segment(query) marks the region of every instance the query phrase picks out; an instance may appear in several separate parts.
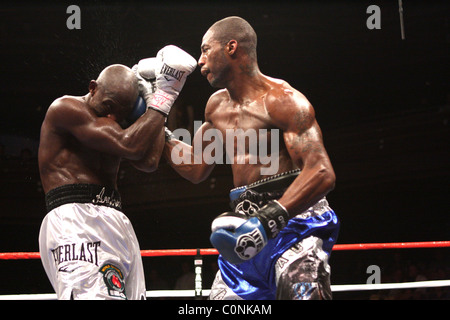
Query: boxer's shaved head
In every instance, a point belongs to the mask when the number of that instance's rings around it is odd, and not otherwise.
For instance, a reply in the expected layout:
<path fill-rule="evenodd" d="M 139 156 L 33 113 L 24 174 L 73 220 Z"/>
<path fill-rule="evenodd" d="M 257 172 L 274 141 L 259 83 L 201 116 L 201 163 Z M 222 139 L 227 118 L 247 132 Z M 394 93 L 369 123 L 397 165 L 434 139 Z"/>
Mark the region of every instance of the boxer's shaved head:
<path fill-rule="evenodd" d="M 139 94 L 137 78 L 130 68 L 126 66 L 118 64 L 114 64 L 107 67 L 101 72 L 96 80 L 92 80 L 89 86 L 90 91 L 93 98 L 89 100 L 90 104 L 94 109 L 98 116 L 104 116 L 108 114 L 113 114 L 117 116 L 117 119 L 121 119 L 125 117 L 130 113 Z"/>
<path fill-rule="evenodd" d="M 106 95 L 112 95 L 116 98 L 134 103 L 136 101 L 138 94 L 138 84 L 137 79 L 135 75 L 131 70 L 131 69 L 123 65 L 118 64 L 114 64 L 107 67 L 100 73 L 96 81 L 100 88 L 104 90 Z"/>
<path fill-rule="evenodd" d="M 218 21 L 212 25 L 209 29 L 214 35 L 214 40 L 218 41 L 223 45 L 227 44 L 231 40 L 236 40 L 245 53 L 252 59 L 256 60 L 257 56 L 256 53 L 257 41 L 257 37 L 256 33 L 252 27 L 247 21 L 242 18 L 235 16 L 231 16 Z"/>

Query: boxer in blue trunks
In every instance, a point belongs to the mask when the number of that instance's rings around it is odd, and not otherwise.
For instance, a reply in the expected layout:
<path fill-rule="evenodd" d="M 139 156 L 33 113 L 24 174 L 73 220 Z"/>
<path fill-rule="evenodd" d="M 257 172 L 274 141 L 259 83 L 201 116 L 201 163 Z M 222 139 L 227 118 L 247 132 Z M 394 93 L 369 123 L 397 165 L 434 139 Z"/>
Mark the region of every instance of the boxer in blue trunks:
<path fill-rule="evenodd" d="M 254 30 L 248 22 L 238 17 L 228 17 L 213 24 L 204 35 L 198 65 L 211 86 L 219 89 L 208 100 L 205 111 L 205 121 L 196 133 L 191 146 L 179 140 L 167 129 L 164 156 L 172 167 L 183 177 L 194 183 L 199 183 L 207 178 L 217 162 L 211 161 L 214 153 L 204 152 L 221 142 L 231 165 L 235 188 L 230 193 L 232 211 L 218 216 L 212 223 L 211 243 L 219 250 L 219 271 L 211 289 L 210 299 L 281 299 L 286 300 L 331 299 L 329 255 L 338 236 L 339 224 L 337 216 L 329 206 L 325 197 L 335 186 L 335 173 L 323 143 L 321 131 L 315 117 L 314 109 L 306 97 L 283 80 L 275 79 L 262 74 L 258 66 L 256 51 L 257 38 Z M 228 139 L 227 133 L 238 132 L 257 132 L 258 141 L 264 141 L 271 146 L 267 151 L 267 155 L 276 155 L 276 164 L 265 161 L 251 161 L 254 154 L 251 143 L 236 143 L 236 138 Z M 211 129 L 216 131 L 213 139 L 204 139 L 203 134 Z M 183 158 L 191 161 L 174 161 L 173 154 L 183 154 Z M 199 149 L 203 151 L 201 158 L 195 151 Z M 244 147 L 244 154 L 237 152 Z"/>

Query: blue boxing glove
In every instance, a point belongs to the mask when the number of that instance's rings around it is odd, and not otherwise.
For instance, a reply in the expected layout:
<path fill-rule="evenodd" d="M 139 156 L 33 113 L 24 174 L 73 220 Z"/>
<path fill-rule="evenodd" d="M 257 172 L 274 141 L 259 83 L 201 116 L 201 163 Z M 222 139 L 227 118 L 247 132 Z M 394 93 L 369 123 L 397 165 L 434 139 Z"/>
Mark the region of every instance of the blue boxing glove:
<path fill-rule="evenodd" d="M 127 120 L 129 123 L 133 123 L 146 112 L 147 108 L 147 106 L 144 100 L 141 96 L 138 96 L 138 97 L 133 108 L 133 109 L 127 118 Z"/>
<path fill-rule="evenodd" d="M 132 110 L 128 116 L 121 122 L 120 123 L 121 127 L 124 129 L 128 128 L 130 126 L 147 111 L 147 106 L 144 100 L 141 96 L 138 96 L 138 97 L 134 105 Z"/>
<path fill-rule="evenodd" d="M 277 201 L 272 201 L 249 217 L 243 214 L 232 212 L 226 212 L 216 218 L 212 223 L 210 240 L 212 244 L 226 260 L 234 264 L 239 264 L 249 260 L 256 256 L 267 244 L 269 239 L 273 239 L 278 235 L 279 231 L 285 227 L 289 219 L 289 215 L 286 209 Z"/>

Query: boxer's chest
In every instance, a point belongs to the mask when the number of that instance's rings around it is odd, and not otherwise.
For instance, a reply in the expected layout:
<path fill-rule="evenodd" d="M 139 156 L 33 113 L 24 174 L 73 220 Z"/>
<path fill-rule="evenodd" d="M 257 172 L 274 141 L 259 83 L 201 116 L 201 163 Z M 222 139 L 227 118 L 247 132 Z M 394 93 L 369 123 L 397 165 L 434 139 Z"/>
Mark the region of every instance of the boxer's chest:
<path fill-rule="evenodd" d="M 220 131 L 227 148 L 237 149 L 240 146 L 247 153 L 251 147 L 261 147 L 261 143 L 270 150 L 271 143 L 274 136 L 273 130 L 279 130 L 273 125 L 265 104 L 264 99 L 260 99 L 252 102 L 242 104 L 222 103 L 216 111 L 211 119 L 215 129 Z M 277 134 L 275 139 L 278 140 L 282 133 L 276 132 Z M 229 145 L 231 143 L 234 145 Z"/>
<path fill-rule="evenodd" d="M 244 130 L 242 131 L 254 130 L 258 131 L 262 129 L 271 129 L 273 126 L 270 116 L 265 105 L 264 98 L 247 103 L 239 104 L 228 102 L 222 103 L 216 111 L 211 119 L 215 128 L 219 130 L 224 134 L 225 134 L 227 130 Z"/>

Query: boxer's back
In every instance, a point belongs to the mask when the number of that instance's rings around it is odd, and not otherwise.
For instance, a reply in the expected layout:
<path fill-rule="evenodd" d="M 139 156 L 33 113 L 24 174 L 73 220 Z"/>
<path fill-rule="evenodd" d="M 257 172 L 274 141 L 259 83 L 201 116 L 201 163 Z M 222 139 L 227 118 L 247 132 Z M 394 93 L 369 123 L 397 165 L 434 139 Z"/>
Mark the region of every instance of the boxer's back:
<path fill-rule="evenodd" d="M 59 186 L 67 184 L 88 183 L 116 187 L 116 177 L 120 161 L 120 157 L 105 154 L 84 146 L 62 125 L 60 119 L 65 116 L 65 121 L 71 121 L 71 114 L 70 109 L 74 108 L 88 113 L 93 111 L 89 109 L 83 97 L 65 96 L 54 101 L 49 108 L 41 129 L 40 145 L 39 152 L 39 166 L 42 184 L 45 192 Z"/>

